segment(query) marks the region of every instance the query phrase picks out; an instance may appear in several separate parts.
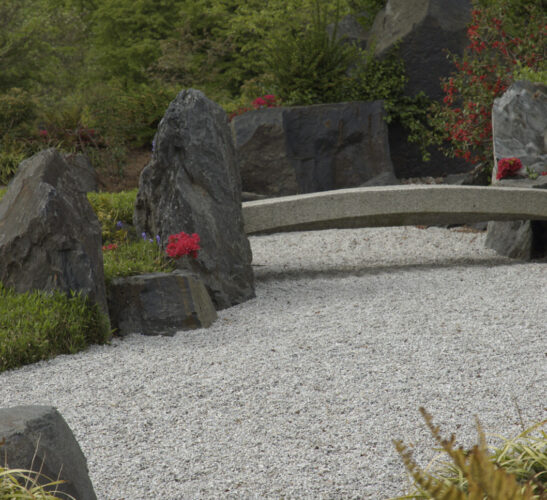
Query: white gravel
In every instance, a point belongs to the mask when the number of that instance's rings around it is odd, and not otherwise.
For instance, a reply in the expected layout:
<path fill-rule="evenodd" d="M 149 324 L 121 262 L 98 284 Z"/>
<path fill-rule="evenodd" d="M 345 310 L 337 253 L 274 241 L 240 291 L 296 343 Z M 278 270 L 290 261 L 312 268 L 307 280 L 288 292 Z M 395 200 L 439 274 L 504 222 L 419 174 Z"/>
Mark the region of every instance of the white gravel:
<path fill-rule="evenodd" d="M 455 432 L 460 443 L 469 446 L 477 441 L 473 418 L 477 414 L 487 433 L 515 436 L 521 429 L 546 417 L 547 262 L 522 263 L 503 258 L 484 248 L 484 234 L 406 227 L 293 233 L 251 238 L 257 298 L 222 312 L 210 329 L 182 332 L 171 338 L 134 335 L 105 346 L 94 346 L 79 355 L 67 356 L 0 374 L 0 404 L 4 407 L 25 404 L 45 404 L 57 407 L 72 429 L 88 461 L 90 475 L 99 499 L 294 498 L 362 498 L 383 499 L 403 493 L 408 486 L 404 469 L 391 440 L 397 438 L 414 445 L 415 457 L 424 465 L 436 454 L 418 408 L 425 405 L 446 434 Z"/>

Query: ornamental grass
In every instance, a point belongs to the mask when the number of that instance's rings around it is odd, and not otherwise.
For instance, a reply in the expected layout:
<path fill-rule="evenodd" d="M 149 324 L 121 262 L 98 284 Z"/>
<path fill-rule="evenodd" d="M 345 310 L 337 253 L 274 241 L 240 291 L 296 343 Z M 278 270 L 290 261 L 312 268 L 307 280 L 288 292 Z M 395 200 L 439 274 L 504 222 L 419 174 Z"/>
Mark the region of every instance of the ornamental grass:
<path fill-rule="evenodd" d="M 543 500 L 547 499 L 547 433 L 540 428 L 547 424 L 547 420 L 535 424 L 512 439 L 500 438 L 504 441 L 504 445 L 489 452 L 486 445 L 485 435 L 477 419 L 477 425 L 480 443 L 469 450 L 454 447 L 455 436 L 447 440 L 441 437 L 439 428 L 433 424 L 432 418 L 424 409 L 419 408 L 436 442 L 440 445 L 440 449 L 448 455 L 452 462 L 440 462 L 435 473 L 423 472 L 413 459 L 410 450 L 400 441 L 393 441 L 414 484 L 414 491 L 404 496 L 392 500 L 415 499 L 458 500 Z"/>

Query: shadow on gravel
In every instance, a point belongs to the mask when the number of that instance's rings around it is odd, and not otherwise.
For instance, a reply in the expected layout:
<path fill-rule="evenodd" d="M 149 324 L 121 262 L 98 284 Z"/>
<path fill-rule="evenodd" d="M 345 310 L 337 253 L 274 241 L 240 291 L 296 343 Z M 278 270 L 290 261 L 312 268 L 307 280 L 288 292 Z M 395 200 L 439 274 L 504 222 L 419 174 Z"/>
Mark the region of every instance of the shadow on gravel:
<path fill-rule="evenodd" d="M 527 262 L 500 257 L 496 258 L 480 259 L 474 260 L 466 258 L 444 260 L 440 263 L 434 262 L 417 263 L 369 265 L 364 264 L 363 267 L 357 267 L 353 264 L 346 266 L 340 263 L 331 265 L 323 264 L 321 268 L 315 266 L 297 268 L 288 266 L 285 270 L 278 267 L 273 269 L 262 265 L 253 265 L 254 272 L 256 281 L 287 280 L 337 278 L 371 276 L 383 274 L 392 274 L 402 272 L 416 272 L 446 269 L 464 268 L 503 267 L 524 265 L 534 263 L 547 263 L 545 260 Z"/>

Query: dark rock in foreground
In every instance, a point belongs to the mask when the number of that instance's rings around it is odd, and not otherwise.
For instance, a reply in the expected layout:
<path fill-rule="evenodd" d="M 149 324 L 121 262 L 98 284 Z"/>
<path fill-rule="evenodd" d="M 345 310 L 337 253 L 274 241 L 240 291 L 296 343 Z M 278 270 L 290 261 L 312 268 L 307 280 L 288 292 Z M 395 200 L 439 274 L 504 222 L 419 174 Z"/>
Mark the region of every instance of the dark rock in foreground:
<path fill-rule="evenodd" d="M 147 335 L 174 335 L 177 331 L 190 329 L 205 328 L 211 325 L 217 318 L 216 311 L 204 285 L 198 278 L 186 272 L 176 271 L 172 273 L 154 273 L 123 278 L 116 278 L 109 286 L 109 302 L 111 322 L 113 327 L 119 329 L 116 333 L 122 336 L 133 333 L 141 333 Z"/>
<path fill-rule="evenodd" d="M 0 443 L 5 442 L 0 448 L 3 467 L 5 457 L 8 469 L 22 469 L 38 472 L 50 479 L 40 478 L 39 484 L 43 484 L 60 479 L 65 483 L 47 488 L 51 492 L 57 488 L 58 494 L 64 493 L 80 500 L 97 500 L 88 473 L 86 458 L 83 454 L 70 428 L 56 409 L 49 406 L 20 406 L 11 408 L 0 408 Z"/>
<path fill-rule="evenodd" d="M 7 287 L 12 287 L 20 293 L 36 289 L 43 290 L 58 290 L 68 294 L 72 291 L 80 292 L 99 305 L 106 314 L 107 309 L 103 270 L 101 226 L 73 169 L 55 149 L 47 149 L 22 162 L 16 175 L 11 181 L 5 194 L 0 203 L 0 281 Z"/>
<path fill-rule="evenodd" d="M 241 180 L 236 162 L 234 149 L 226 115 L 222 108 L 205 97 L 203 93 L 191 89 L 182 91 L 169 106 L 159 125 L 155 140 L 155 149 L 151 162 L 146 166 L 141 174 L 134 216 L 134 222 L 139 233 L 143 231 L 153 236 L 159 235 L 162 242 L 167 242 L 169 235 L 181 233 L 198 233 L 201 239 L 201 249 L 197 259 L 180 259 L 177 264 L 195 273 L 203 280 L 217 308 L 221 309 L 246 301 L 254 296 L 254 278 L 251 266 L 252 255 L 248 239 L 244 232 L 241 205 Z"/>

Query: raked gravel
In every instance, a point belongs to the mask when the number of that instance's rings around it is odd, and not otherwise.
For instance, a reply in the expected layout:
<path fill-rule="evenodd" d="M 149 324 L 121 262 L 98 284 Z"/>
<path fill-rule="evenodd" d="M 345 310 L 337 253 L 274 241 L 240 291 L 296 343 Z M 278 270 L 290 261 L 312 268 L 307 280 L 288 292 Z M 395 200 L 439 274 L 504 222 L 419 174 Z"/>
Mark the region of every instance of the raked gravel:
<path fill-rule="evenodd" d="M 547 393 L 547 262 L 524 263 L 503 258 L 484 248 L 484 234 L 435 228 L 402 227 L 280 234 L 251 238 L 257 298 L 222 312 L 210 329 L 181 332 L 172 338 L 132 335 L 107 346 L 94 346 L 79 355 L 63 356 L 0 375 L 0 406 L 43 404 L 56 406 L 72 429 L 88 461 L 90 476 L 99 499 L 294 498 L 362 498 L 383 499 L 403 493 L 408 487 L 405 471 L 391 441 L 396 438 L 414 446 L 415 457 L 424 466 L 436 453 L 418 408 L 424 405 L 447 435 L 455 431 L 459 443 L 469 447 L 476 442 L 475 414 L 487 432 L 512 437 L 523 428 L 546 417 Z"/>

